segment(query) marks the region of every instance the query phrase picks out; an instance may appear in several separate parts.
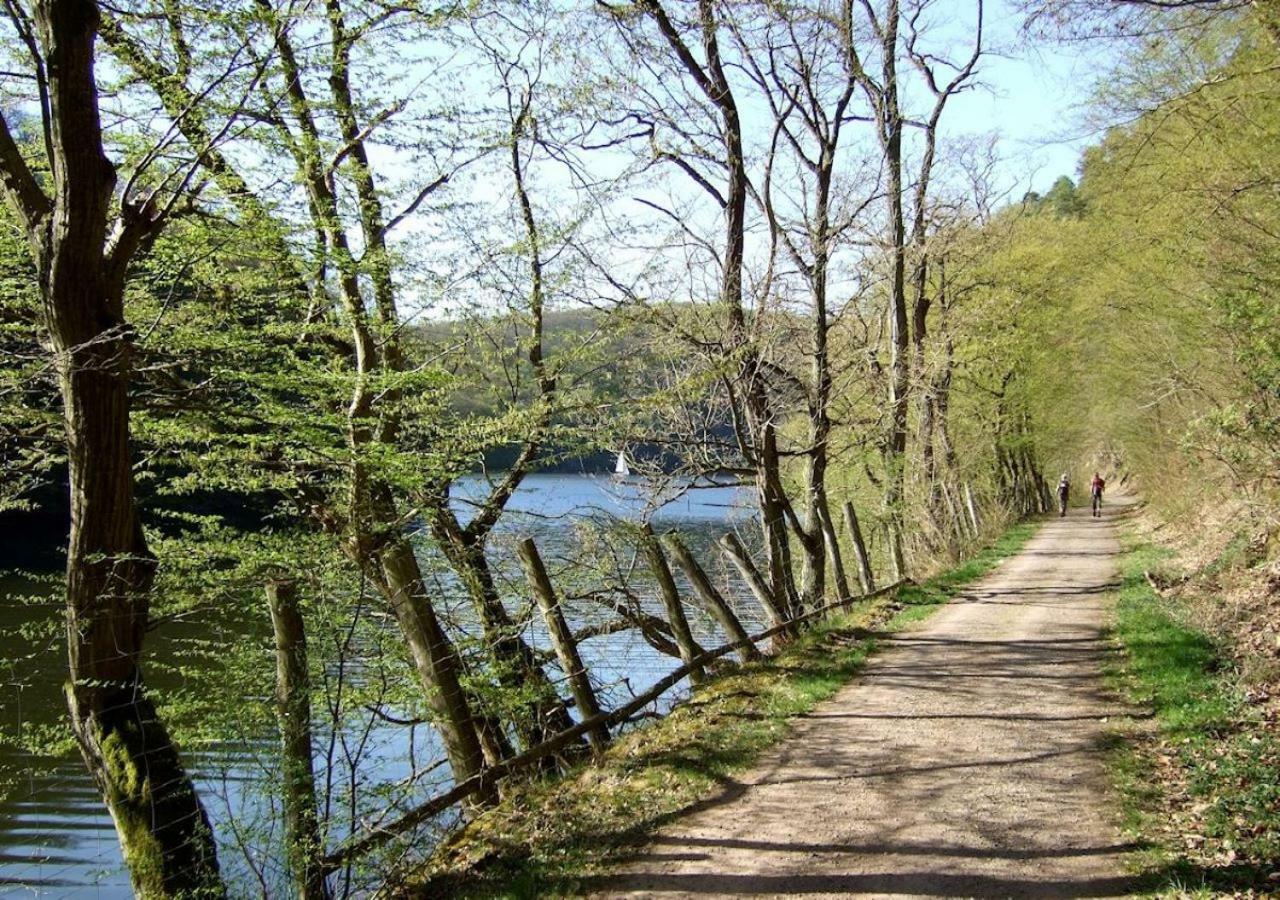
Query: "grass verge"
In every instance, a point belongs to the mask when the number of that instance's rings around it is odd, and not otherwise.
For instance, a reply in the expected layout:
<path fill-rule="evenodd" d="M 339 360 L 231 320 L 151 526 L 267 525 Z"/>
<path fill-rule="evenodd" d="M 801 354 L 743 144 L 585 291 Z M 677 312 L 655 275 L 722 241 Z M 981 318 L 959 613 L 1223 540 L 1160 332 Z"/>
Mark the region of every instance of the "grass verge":
<path fill-rule="evenodd" d="M 790 721 L 831 696 L 855 675 L 874 648 L 876 633 L 892 633 L 920 620 L 1021 548 L 1039 527 L 1034 523 L 1016 524 L 989 547 L 961 565 L 893 596 L 870 601 L 816 626 L 777 655 L 711 679 L 663 719 L 621 735 L 597 763 L 562 778 L 527 783 L 511 788 L 498 806 L 477 818 L 446 843 L 404 888 L 410 896 L 528 897 L 575 893 L 584 880 L 607 871 L 655 829 L 713 795 L 786 734 Z"/>
<path fill-rule="evenodd" d="M 1280 737 L 1249 704 L 1234 669 L 1212 639 L 1181 621 L 1176 602 L 1162 598 L 1143 575 L 1170 567 L 1170 552 L 1129 539 L 1121 565 L 1122 582 L 1117 600 L 1115 634 L 1125 653 L 1111 675 L 1114 683 L 1133 704 L 1151 711 L 1150 726 L 1121 735 L 1113 759 L 1126 826 L 1147 848 L 1137 857 L 1148 892 L 1160 896 L 1277 896 L 1280 891 L 1280 751 Z"/>

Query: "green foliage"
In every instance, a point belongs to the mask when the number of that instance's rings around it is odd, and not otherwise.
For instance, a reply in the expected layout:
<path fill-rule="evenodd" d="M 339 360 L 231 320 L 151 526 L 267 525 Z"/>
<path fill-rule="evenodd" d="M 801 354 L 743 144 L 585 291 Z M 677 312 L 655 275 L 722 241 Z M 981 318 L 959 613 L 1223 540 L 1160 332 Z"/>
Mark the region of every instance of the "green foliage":
<path fill-rule="evenodd" d="M 14 508 L 29 508 L 31 492 L 41 486 L 61 460 L 58 432 L 61 423 L 55 375 L 52 364 L 41 351 L 40 344 L 43 334 L 39 327 L 41 303 L 27 246 L 7 206 L 0 204 L 0 463 L 5 475 L 0 481 L 0 512 Z"/>
<path fill-rule="evenodd" d="M 1160 892 L 1254 888 L 1267 892 L 1275 886 L 1267 877 L 1280 857 L 1280 787 L 1274 775 L 1280 759 L 1280 737 L 1249 702 L 1221 648 L 1207 635 L 1180 621 L 1177 606 L 1161 598 L 1147 582 L 1144 572 L 1161 570 L 1171 554 L 1151 545 L 1132 545 L 1124 557 L 1114 632 L 1125 653 L 1115 677 L 1130 701 L 1153 712 L 1158 733 L 1154 742 L 1126 741 L 1116 755 L 1116 765 L 1128 808 L 1129 825 L 1156 848 L 1145 856 L 1151 886 Z M 1163 827 L 1172 815 L 1176 828 Z"/>
<path fill-rule="evenodd" d="M 1037 211 L 1049 213 L 1059 218 L 1079 218 L 1086 212 L 1086 205 L 1073 180 L 1065 175 L 1058 178 L 1044 196 L 1034 192 L 1029 193 L 1023 200 L 1023 205 Z"/>
<path fill-rule="evenodd" d="M 987 286 L 966 315 L 965 334 L 994 333 L 996 354 L 1020 371 L 1012 386 L 1031 413 L 1030 428 L 1048 463 L 1079 477 L 1092 467 L 1123 469 L 1136 476 L 1157 505 L 1210 488 L 1238 492 L 1253 499 L 1261 516 L 1273 515 L 1277 505 L 1280 435 L 1280 303 L 1280 214 L 1272 191 L 1280 172 L 1280 114 L 1271 99 L 1280 88 L 1276 44 L 1256 31 L 1249 18 L 1226 18 L 1211 29 L 1171 35 L 1144 49 L 1122 101 L 1150 111 L 1113 130 L 1086 154 L 1079 188 L 1061 178 L 1050 193 L 1003 214 L 985 229 Z"/>

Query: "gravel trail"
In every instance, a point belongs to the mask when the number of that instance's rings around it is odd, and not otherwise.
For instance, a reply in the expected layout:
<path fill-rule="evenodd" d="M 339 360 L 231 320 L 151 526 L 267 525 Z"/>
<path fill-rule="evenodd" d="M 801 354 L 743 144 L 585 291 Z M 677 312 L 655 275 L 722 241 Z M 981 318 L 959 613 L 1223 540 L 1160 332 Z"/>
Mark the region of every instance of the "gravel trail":
<path fill-rule="evenodd" d="M 1101 521 L 1081 510 L 1047 523 L 1025 548 L 919 627 L 889 638 L 857 679 L 797 724 L 793 733 L 739 781 L 662 831 L 618 874 L 594 884 L 598 896 L 708 897 L 713 896 L 1125 897 L 1132 886 L 1124 865 L 1125 847 L 1110 808 L 1103 753 L 1108 717 L 1125 713 L 1104 689 L 1100 673 L 1111 651 L 1104 635 L 1107 593 L 1116 583 L 1117 542 L 1113 518 L 1122 508 L 1112 502 Z"/>

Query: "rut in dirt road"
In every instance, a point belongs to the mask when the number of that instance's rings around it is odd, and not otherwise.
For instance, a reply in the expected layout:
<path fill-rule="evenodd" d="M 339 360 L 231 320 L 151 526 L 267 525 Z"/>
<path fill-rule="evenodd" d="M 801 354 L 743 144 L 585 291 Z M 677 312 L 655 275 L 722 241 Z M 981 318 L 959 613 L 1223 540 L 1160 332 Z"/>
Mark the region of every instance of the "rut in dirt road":
<path fill-rule="evenodd" d="M 1110 811 L 1102 748 L 1110 717 L 1124 712 L 1102 686 L 1101 671 L 1111 651 L 1104 633 L 1108 592 L 1115 586 L 1117 550 L 1113 503 L 1100 521 L 1082 511 L 1048 522 L 1023 550 L 915 630 L 889 638 L 858 679 L 808 716 L 755 770 L 661 832 L 622 871 L 593 885 L 601 895 L 729 896 L 777 894 L 996 897 L 1097 897 L 1129 894 L 1124 845 Z"/>

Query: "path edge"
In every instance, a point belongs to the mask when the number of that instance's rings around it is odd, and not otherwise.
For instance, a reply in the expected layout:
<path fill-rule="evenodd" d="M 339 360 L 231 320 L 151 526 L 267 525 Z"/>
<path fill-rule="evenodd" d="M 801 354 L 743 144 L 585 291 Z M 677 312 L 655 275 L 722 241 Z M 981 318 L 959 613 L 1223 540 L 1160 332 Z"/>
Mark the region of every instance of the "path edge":
<path fill-rule="evenodd" d="M 764 754 L 790 736 L 794 722 L 853 681 L 879 646 L 878 638 L 916 627 L 1017 553 L 1041 531 L 1043 517 L 1013 524 L 977 554 L 932 577 L 822 622 L 777 656 L 715 676 L 664 717 L 625 733 L 599 760 L 561 777 L 513 785 L 499 804 L 456 832 L 422 865 L 401 880 L 394 894 L 413 897 L 525 897 L 574 894 L 586 879 L 598 878 L 642 849 L 648 836 L 724 791 L 734 776 L 750 769 Z"/>

